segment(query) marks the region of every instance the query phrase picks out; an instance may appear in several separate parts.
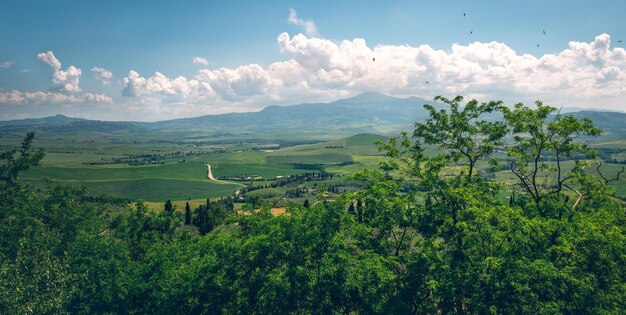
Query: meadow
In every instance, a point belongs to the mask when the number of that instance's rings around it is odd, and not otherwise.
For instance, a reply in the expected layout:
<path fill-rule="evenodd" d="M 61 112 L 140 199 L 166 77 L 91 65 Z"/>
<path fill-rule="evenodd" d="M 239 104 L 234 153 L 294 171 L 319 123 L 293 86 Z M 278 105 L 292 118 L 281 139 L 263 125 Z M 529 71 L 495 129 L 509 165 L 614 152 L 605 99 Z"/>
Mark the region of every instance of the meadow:
<path fill-rule="evenodd" d="M 194 204 L 205 202 L 206 198 L 219 198 L 229 196 L 246 185 L 250 185 L 250 177 L 256 178 L 251 185 L 269 186 L 278 178 L 291 175 L 323 171 L 344 177 L 339 183 L 335 181 L 319 181 L 324 184 L 340 185 L 352 175 L 366 169 L 375 169 L 384 158 L 378 150 L 377 141 L 385 141 L 388 137 L 372 134 L 361 134 L 345 138 L 321 142 L 310 139 L 289 138 L 285 139 L 259 139 L 244 135 L 217 136 L 194 132 L 190 133 L 160 133 L 155 135 L 109 134 L 38 134 L 34 145 L 46 148 L 46 155 L 40 165 L 25 172 L 20 179 L 42 189 L 50 179 L 58 183 L 84 186 L 93 195 L 103 194 L 133 200 L 141 200 L 158 204 L 168 199 L 183 202 L 189 200 Z M 596 148 L 610 153 L 605 158 L 623 160 L 626 144 L 621 138 L 599 137 L 591 144 Z M 303 186 L 301 182 L 282 187 L 266 187 L 250 192 L 250 196 L 258 195 L 263 198 L 281 198 L 288 190 Z M 610 184 L 616 189 L 618 198 L 626 199 L 626 175 Z M 615 176 L 623 165 L 605 162 L 601 169 L 607 178 Z M 510 172 L 503 170 L 494 174 L 495 179 L 504 183 L 516 181 Z M 19 135 L 3 135 L 3 145 L 19 144 Z M 144 161 L 145 165 L 132 165 L 111 162 L 117 159 L 124 161 Z M 206 164 L 210 164 L 214 175 L 220 181 L 209 181 Z M 487 162 L 480 162 L 479 169 L 487 169 Z M 595 165 L 588 170 L 595 171 Z M 427 154 L 436 154 L 434 150 Z M 567 162 L 566 167 L 572 166 Z"/>

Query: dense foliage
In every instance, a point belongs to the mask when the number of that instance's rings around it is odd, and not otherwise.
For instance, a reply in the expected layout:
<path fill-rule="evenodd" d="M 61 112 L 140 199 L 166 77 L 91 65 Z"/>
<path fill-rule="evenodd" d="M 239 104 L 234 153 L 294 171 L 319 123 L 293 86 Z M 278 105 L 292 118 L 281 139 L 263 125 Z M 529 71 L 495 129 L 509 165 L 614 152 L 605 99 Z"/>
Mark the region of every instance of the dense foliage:
<path fill-rule="evenodd" d="M 288 215 L 273 217 L 262 199 L 244 209 L 248 215 L 236 215 L 230 204 L 210 203 L 193 211 L 189 206 L 180 214 L 168 203 L 163 211 L 154 211 L 139 203 L 131 206 L 110 200 L 89 198 L 82 189 L 51 184 L 45 192 L 15 183 L 18 173 L 42 159 L 42 153 L 31 149 L 32 134 L 27 135 L 21 148 L 2 153 L 0 192 L 0 314 L 59 313 L 210 314 L 217 313 L 386 313 L 409 314 L 438 313 L 562 313 L 575 314 L 626 312 L 626 207 L 614 198 L 605 178 L 594 176 L 584 170 L 589 160 L 577 160 L 573 169 L 545 162 L 547 158 L 593 158 L 593 150 L 574 140 L 578 136 L 594 136 L 600 132 L 587 121 L 558 115 L 554 109 L 539 104 L 535 110 L 521 105 L 509 110 L 497 102 L 460 104 L 462 98 L 437 98 L 452 107 L 449 112 L 428 107 L 430 119 L 417 124 L 413 135 L 405 133 L 380 146 L 390 159 L 377 170 L 368 170 L 356 176 L 365 189 L 304 205 L 290 205 Z M 501 184 L 484 179 L 476 169 L 478 161 L 486 160 L 493 169 L 503 165 L 491 155 L 508 142 L 509 168 L 518 180 L 515 195 Z M 485 116 L 500 112 L 505 120 L 491 121 Z M 435 153 L 426 152 L 435 146 Z"/>

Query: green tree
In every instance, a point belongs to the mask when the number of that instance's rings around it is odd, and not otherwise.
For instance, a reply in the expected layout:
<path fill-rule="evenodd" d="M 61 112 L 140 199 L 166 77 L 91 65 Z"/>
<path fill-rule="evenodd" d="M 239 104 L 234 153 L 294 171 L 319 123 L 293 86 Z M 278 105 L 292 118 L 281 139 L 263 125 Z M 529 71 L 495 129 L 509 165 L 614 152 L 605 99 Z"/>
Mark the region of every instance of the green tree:
<path fill-rule="evenodd" d="M 188 201 L 187 203 L 186 201 L 185 212 L 185 225 L 191 225 L 192 223 L 192 213 L 191 208 Z M 208 207 L 208 204 L 207 205 Z"/>
<path fill-rule="evenodd" d="M 18 174 L 28 169 L 32 166 L 37 166 L 44 156 L 43 148 L 33 150 L 32 146 L 32 142 L 34 138 L 34 132 L 30 132 L 25 137 L 22 142 L 20 147 L 7 150 L 7 151 L 0 152 L 0 160 L 2 163 L 0 166 L 0 180 L 6 185 L 12 184 L 18 177 Z"/>
<path fill-rule="evenodd" d="M 164 207 L 164 211 L 166 212 L 170 212 L 170 213 L 174 211 L 174 209 L 170 200 L 168 200 L 170 199 L 166 200 Z"/>
<path fill-rule="evenodd" d="M 487 157 L 494 151 L 495 147 L 501 144 L 507 130 L 503 122 L 483 117 L 487 114 L 498 112 L 504 108 L 500 101 L 493 101 L 479 104 L 476 100 L 471 100 L 464 107 L 459 104 L 464 100 L 460 95 L 451 100 L 438 95 L 434 100 L 441 101 L 451 107 L 449 111 L 443 110 L 438 110 L 431 105 L 423 105 L 431 116 L 424 122 L 417 122 L 411 139 L 403 132 L 399 144 L 395 138 L 381 148 L 391 157 L 402 163 L 404 171 L 423 180 L 429 175 L 424 173 L 424 166 L 430 171 L 438 172 L 451 165 L 466 167 L 465 172 L 467 181 L 471 181 L 475 173 L 476 164 L 479 160 Z M 436 146 L 438 154 L 434 157 L 429 158 L 425 154 L 426 145 Z M 385 164 L 387 168 L 396 169 L 401 165 L 395 164 Z"/>
<path fill-rule="evenodd" d="M 603 131 L 594 127 L 592 121 L 586 118 L 579 119 L 570 115 L 562 115 L 556 108 L 544 105 L 540 102 L 536 102 L 536 109 L 532 109 L 522 104 L 516 104 L 513 109 L 503 108 L 504 117 L 511 129 L 514 141 L 513 145 L 509 147 L 508 153 L 511 158 L 510 169 L 519 181 L 521 187 L 533 200 L 538 205 L 545 196 L 559 194 L 565 186 L 576 192 L 576 188 L 571 187 L 576 174 L 580 174 L 586 164 L 579 160 L 594 158 L 597 153 L 587 145 L 575 140 L 582 136 L 597 136 Z M 567 159 L 576 161 L 575 167 L 569 172 L 564 169 L 563 161 Z"/>

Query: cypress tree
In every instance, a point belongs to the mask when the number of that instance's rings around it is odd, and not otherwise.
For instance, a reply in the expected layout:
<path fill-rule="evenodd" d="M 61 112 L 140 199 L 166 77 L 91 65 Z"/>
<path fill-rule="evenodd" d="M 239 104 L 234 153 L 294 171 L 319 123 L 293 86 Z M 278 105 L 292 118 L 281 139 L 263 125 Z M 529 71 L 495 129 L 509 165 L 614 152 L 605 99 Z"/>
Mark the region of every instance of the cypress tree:
<path fill-rule="evenodd" d="M 168 199 L 165 203 L 164 207 L 164 211 L 167 212 L 171 212 L 169 213 L 173 212 L 173 207 L 171 201 Z"/>
<path fill-rule="evenodd" d="M 188 202 L 187 201 L 185 208 L 185 225 L 191 225 L 192 223 L 192 214 L 190 206 Z"/>

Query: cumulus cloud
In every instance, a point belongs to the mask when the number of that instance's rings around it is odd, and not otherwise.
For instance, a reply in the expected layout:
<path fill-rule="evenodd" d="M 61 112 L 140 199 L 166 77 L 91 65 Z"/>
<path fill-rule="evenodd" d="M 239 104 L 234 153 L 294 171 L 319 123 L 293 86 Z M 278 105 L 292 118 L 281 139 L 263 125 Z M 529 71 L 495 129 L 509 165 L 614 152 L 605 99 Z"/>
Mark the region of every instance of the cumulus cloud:
<path fill-rule="evenodd" d="M 193 61 L 194 64 L 208 65 L 209 63 L 207 59 L 200 57 L 194 57 L 192 61 Z"/>
<path fill-rule="evenodd" d="M 44 105 L 67 104 L 79 104 L 83 103 L 90 104 L 111 104 L 112 100 L 108 96 L 101 94 L 87 93 L 80 95 L 70 95 L 53 92 L 44 92 L 40 91 L 34 92 L 22 92 L 17 90 L 13 90 L 9 92 L 0 92 L 0 105 Z"/>
<path fill-rule="evenodd" d="M 77 93 L 81 91 L 79 84 L 80 77 L 82 73 L 80 69 L 73 66 L 69 66 L 65 71 L 61 70 L 55 70 L 52 77 L 52 83 L 51 90 L 54 90 L 71 93 Z"/>
<path fill-rule="evenodd" d="M 555 55 L 548 54 L 538 58 L 528 54 L 519 54 L 504 43 L 494 42 L 483 43 L 475 42 L 468 45 L 453 44 L 449 51 L 436 50 L 427 45 L 415 47 L 404 45 L 380 45 L 370 48 L 363 39 L 345 40 L 338 43 L 318 38 L 308 38 L 301 34 L 291 37 L 287 33 L 279 34 L 278 41 L 281 52 L 296 61 L 310 77 L 308 84 L 322 88 L 364 91 L 371 90 L 393 94 L 429 95 L 433 93 L 442 94 L 479 94 L 501 99 L 507 95 L 557 99 L 588 98 L 619 95 L 625 96 L 626 52 L 621 48 L 610 48 L 610 37 L 606 34 L 598 35 L 592 43 L 571 41 L 568 48 Z"/>
<path fill-rule="evenodd" d="M 564 102 L 569 106 L 602 106 L 626 110 L 626 51 L 621 48 L 611 48 L 608 34 L 600 34 L 591 42 L 573 41 L 559 53 L 540 56 L 519 53 L 502 42 L 474 42 L 467 45 L 454 44 L 447 50 L 438 50 L 429 46 L 387 45 L 368 46 L 364 39 L 343 40 L 338 42 L 299 34 L 294 36 L 282 32 L 277 39 L 279 49 L 287 60 L 274 62 L 265 67 L 255 64 L 243 65 L 235 68 L 201 69 L 191 78 L 182 76 L 171 78 L 159 72 L 144 77 L 132 69 L 122 80 L 122 94 L 141 104 L 149 103 L 160 112 L 179 113 L 183 110 L 189 110 L 187 116 L 210 112 L 254 110 L 270 104 L 328 101 L 370 91 L 402 96 L 416 95 L 429 99 L 437 95 L 462 95 L 485 99 L 501 99 L 507 102 L 530 102 L 538 99 L 554 104 Z"/>
<path fill-rule="evenodd" d="M 80 77 L 82 74 L 81 69 L 71 66 L 65 70 L 61 70 L 61 62 L 57 59 L 52 51 L 50 51 L 43 53 L 39 53 L 37 56 L 39 60 L 53 68 L 54 71 L 52 75 L 52 83 L 51 90 L 73 93 L 77 93 L 81 91 L 79 84 Z"/>
<path fill-rule="evenodd" d="M 96 81 L 97 80 L 103 83 L 101 84 L 107 85 L 109 84 L 112 77 L 113 76 L 112 72 L 104 68 L 97 67 L 94 67 L 89 70 L 95 74 Z"/>
<path fill-rule="evenodd" d="M 43 53 L 39 53 L 37 56 L 39 60 L 47 64 L 53 68 L 53 69 L 57 70 L 61 69 L 61 64 L 59 60 L 57 59 L 52 51 L 50 51 Z"/>
<path fill-rule="evenodd" d="M 5 61 L 0 63 L 0 69 L 7 69 L 12 67 L 15 62 L 16 61 L 11 60 L 9 61 Z"/>
<path fill-rule="evenodd" d="M 302 26 L 308 36 L 318 36 L 316 24 L 311 20 L 304 20 L 299 18 L 297 13 L 294 9 L 290 9 L 290 12 L 288 18 L 288 22 L 295 25 Z"/>
<path fill-rule="evenodd" d="M 192 79 L 188 79 L 182 76 L 172 79 L 156 71 L 151 77 L 144 77 L 132 69 L 128 75 L 122 79 L 122 95 L 132 97 L 148 95 L 159 95 L 168 97 L 175 100 L 186 100 L 190 102 L 202 101 L 209 99 L 217 99 L 231 101 L 239 101 L 246 98 L 261 95 L 266 95 L 272 83 L 272 79 L 266 70 L 255 64 L 238 67 L 234 69 L 222 68 L 214 70 L 203 69 Z"/>

